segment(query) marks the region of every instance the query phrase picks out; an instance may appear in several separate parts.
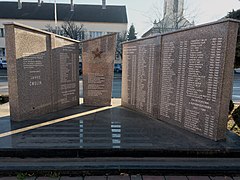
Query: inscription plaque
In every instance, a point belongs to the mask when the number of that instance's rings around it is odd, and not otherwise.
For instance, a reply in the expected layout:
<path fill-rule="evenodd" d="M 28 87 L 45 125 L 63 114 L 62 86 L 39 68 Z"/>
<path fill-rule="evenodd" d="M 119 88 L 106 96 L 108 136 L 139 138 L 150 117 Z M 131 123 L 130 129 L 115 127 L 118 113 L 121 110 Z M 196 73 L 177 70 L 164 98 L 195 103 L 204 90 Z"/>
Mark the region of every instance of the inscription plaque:
<path fill-rule="evenodd" d="M 158 99 L 155 97 L 158 96 L 158 83 L 159 79 L 158 74 L 160 62 L 159 56 L 160 56 L 159 52 L 160 44 L 160 36 L 155 37 L 148 38 L 141 40 L 136 41 L 129 43 L 123 44 L 123 62 L 122 85 L 125 88 L 122 88 L 122 105 L 133 109 L 138 110 L 151 116 L 157 117 L 158 107 Z"/>
<path fill-rule="evenodd" d="M 116 46 L 116 33 L 112 34 L 93 39 L 88 40 L 81 42 L 83 43 L 82 47 L 83 47 L 82 53 L 83 69 L 83 99 L 84 105 L 93 106 L 107 106 L 111 105 L 112 89 L 112 83 L 114 74 L 114 68 L 113 70 L 115 56 Z"/>
<path fill-rule="evenodd" d="M 61 38 L 62 37 L 55 37 L 55 41 L 54 48 L 52 51 L 53 57 L 52 61 L 56 66 L 53 78 L 55 78 L 54 81 L 56 84 L 54 87 L 54 100 L 55 108 L 60 109 L 68 108 L 69 107 L 74 106 L 79 103 L 79 73 L 78 69 L 79 65 L 79 43 L 69 41 L 69 40 Z"/>
<path fill-rule="evenodd" d="M 228 107 L 231 95 L 232 80 L 233 72 L 234 51 L 235 49 L 238 25 L 236 22 L 224 21 L 202 26 L 164 35 L 162 37 L 161 60 L 160 83 L 159 114 L 159 119 L 184 128 L 193 132 L 214 140 L 223 139 L 225 135 L 227 124 Z"/>
<path fill-rule="evenodd" d="M 156 58 L 156 62 L 159 62 L 159 66 L 152 66 L 157 69 L 152 71 L 159 76 L 159 80 L 148 78 L 146 82 L 146 74 L 149 74 L 148 70 L 152 62 L 150 56 L 148 56 L 147 66 L 143 60 L 146 56 L 146 51 L 142 48 L 141 43 L 146 45 L 148 39 L 144 39 L 136 41 L 125 43 L 123 47 L 124 56 L 123 57 L 123 85 L 122 90 L 123 106 L 129 107 L 141 112 L 148 112 L 149 104 L 146 100 L 152 94 L 150 89 L 147 94 L 145 87 L 152 89 L 152 84 L 157 86 L 152 100 L 158 99 L 157 103 L 158 105 L 157 114 L 159 119 L 188 130 L 205 137 L 215 140 L 224 139 L 227 128 L 228 107 L 232 90 L 233 71 L 238 25 L 238 21 L 228 19 L 220 21 L 160 35 L 153 37 L 154 38 L 158 37 L 160 46 L 158 50 L 160 55 Z"/>
<path fill-rule="evenodd" d="M 69 107 L 79 105 L 79 98 L 78 67 L 78 41 L 73 40 L 55 35 L 51 33 L 32 28 L 27 26 L 15 23 L 9 23 L 5 24 L 6 34 L 6 46 L 8 65 L 8 75 L 10 112 L 11 120 L 18 121 L 29 119 L 36 116 L 41 115 L 63 109 Z"/>

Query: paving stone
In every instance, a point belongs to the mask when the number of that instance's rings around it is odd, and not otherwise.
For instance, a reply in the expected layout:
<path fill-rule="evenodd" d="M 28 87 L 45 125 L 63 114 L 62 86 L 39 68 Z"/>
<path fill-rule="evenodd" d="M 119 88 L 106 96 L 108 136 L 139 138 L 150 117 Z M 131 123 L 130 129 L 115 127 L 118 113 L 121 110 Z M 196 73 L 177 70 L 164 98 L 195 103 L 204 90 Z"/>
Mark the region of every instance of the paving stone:
<path fill-rule="evenodd" d="M 63 176 L 59 178 L 61 179 L 59 180 L 83 180 L 83 177 L 79 176 L 80 177 L 73 177 L 67 176 Z"/>
<path fill-rule="evenodd" d="M 234 180 L 240 180 L 240 177 L 233 177 Z"/>
<path fill-rule="evenodd" d="M 165 180 L 164 176 L 142 176 L 143 180 Z"/>
<path fill-rule="evenodd" d="M 210 180 L 234 180 L 230 177 L 226 176 L 218 176 L 212 177 L 213 176 L 209 177 L 212 179 Z"/>
<path fill-rule="evenodd" d="M 105 180 L 108 178 L 105 176 L 86 176 L 85 175 L 84 180 Z"/>
<path fill-rule="evenodd" d="M 23 180 L 36 180 L 38 178 L 36 177 L 27 177 Z"/>
<path fill-rule="evenodd" d="M 140 175 L 132 175 L 131 178 L 131 180 L 142 180 L 142 176 Z"/>
<path fill-rule="evenodd" d="M 190 180 L 212 180 L 207 176 L 188 176 L 187 178 Z"/>
<path fill-rule="evenodd" d="M 188 180 L 186 176 L 165 176 L 165 179 L 168 180 Z"/>
<path fill-rule="evenodd" d="M 15 177 L 0 177 L 0 180 L 18 180 L 17 176 Z M 25 177 L 24 180 L 36 180 L 37 177 Z"/>
<path fill-rule="evenodd" d="M 130 176 L 108 176 L 108 180 L 130 180 Z"/>
<path fill-rule="evenodd" d="M 59 180 L 60 178 L 61 177 L 54 178 L 56 177 L 39 177 L 35 180 Z"/>

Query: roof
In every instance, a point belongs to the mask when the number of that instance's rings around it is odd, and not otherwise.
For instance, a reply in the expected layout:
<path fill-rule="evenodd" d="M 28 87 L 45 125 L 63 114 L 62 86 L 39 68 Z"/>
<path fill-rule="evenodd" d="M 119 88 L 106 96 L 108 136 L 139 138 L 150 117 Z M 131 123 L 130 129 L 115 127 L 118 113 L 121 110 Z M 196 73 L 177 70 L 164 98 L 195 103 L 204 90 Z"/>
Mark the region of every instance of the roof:
<path fill-rule="evenodd" d="M 154 24 L 152 28 L 151 28 L 140 37 L 145 37 L 149 36 L 153 34 L 160 33 L 164 33 L 178 30 L 171 25 L 174 25 L 170 23 L 173 23 L 172 19 L 163 19 L 157 23 L 155 23 Z M 181 17 L 181 18 L 180 22 L 178 22 L 180 25 L 181 26 L 177 29 L 181 29 L 189 27 L 194 26 L 194 23 L 190 23 L 185 17 Z M 158 26 L 156 27 L 155 28 L 155 24 Z M 163 24 L 163 25 L 160 24 L 164 23 Z M 184 23 L 182 24 L 179 23 Z M 168 21 L 165 21 L 166 20 Z"/>
<path fill-rule="evenodd" d="M 70 21 L 91 22 L 98 22 L 121 23 L 127 23 L 127 15 L 125 6 L 112 6 L 108 5 L 106 9 L 102 9 L 102 5 L 92 5 L 74 4 L 74 11 L 70 11 L 70 4 L 57 4 L 58 20 L 63 21 L 72 20 Z M 22 2 L 22 9 L 18 9 L 18 2 L 0 2 L 0 19 L 20 19 L 43 20 L 54 20 L 54 3 L 43 3 L 39 7 L 37 3 L 27 2 Z"/>
<path fill-rule="evenodd" d="M 149 36 L 153 33 L 154 29 L 154 27 L 151 28 L 141 36 L 143 38 Z"/>

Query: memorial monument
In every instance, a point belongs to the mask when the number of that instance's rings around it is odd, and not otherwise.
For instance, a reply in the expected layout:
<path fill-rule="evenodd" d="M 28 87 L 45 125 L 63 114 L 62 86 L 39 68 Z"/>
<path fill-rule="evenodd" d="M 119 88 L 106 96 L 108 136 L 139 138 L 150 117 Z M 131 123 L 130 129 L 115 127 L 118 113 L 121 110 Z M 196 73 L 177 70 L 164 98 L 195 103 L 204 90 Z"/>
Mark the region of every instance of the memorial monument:
<path fill-rule="evenodd" d="M 112 84 L 114 73 L 114 63 L 116 47 L 116 33 L 112 33 L 114 34 L 107 35 L 92 39 L 88 40 L 82 42 L 82 47 L 83 47 L 82 51 L 83 71 L 83 101 L 84 105 L 91 106 L 107 106 L 111 105 L 112 89 Z"/>
<path fill-rule="evenodd" d="M 233 71 L 238 26 L 239 21 L 228 19 L 220 21 L 160 35 L 135 41 L 125 43 L 123 46 L 123 73 L 122 96 L 122 102 L 123 106 L 142 112 L 146 113 L 156 118 L 156 113 L 158 119 L 188 130 L 205 137 L 215 140 L 224 139 L 227 128 L 228 114 L 228 108 L 232 91 Z M 153 52 L 160 55 L 152 56 Z M 149 50 L 145 49 L 149 46 Z"/>
<path fill-rule="evenodd" d="M 6 47 L 8 66 L 8 76 L 9 94 L 10 112 L 11 120 L 16 121 L 20 121 L 32 118 L 33 117 L 75 106 L 79 105 L 79 76 L 78 72 L 79 54 L 79 41 L 74 40 L 20 24 L 14 23 L 5 23 L 6 37 Z"/>

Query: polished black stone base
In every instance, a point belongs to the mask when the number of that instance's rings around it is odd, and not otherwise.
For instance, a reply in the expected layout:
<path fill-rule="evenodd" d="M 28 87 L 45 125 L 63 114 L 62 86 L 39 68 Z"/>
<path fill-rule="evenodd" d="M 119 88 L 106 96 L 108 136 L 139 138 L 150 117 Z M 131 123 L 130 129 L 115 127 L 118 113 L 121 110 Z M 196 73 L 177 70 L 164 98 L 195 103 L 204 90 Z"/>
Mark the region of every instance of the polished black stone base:
<path fill-rule="evenodd" d="M 79 106 L 43 116 L 23 122 L 11 122 L 9 116 L 2 116 L 0 119 L 0 135 L 5 132 L 16 130 L 38 124 L 40 126 L 23 132 L 14 134 L 0 138 L 0 157 L 91 157 L 240 157 L 240 137 L 228 131 L 225 140 L 216 142 L 171 125 L 164 122 L 152 119 L 140 114 L 122 107 L 114 107 L 110 109 L 87 115 L 70 118 L 68 117 L 84 112 L 88 112 L 99 108 Z M 67 116 L 67 120 L 49 125 L 41 126 L 42 123 L 55 120 Z"/>

